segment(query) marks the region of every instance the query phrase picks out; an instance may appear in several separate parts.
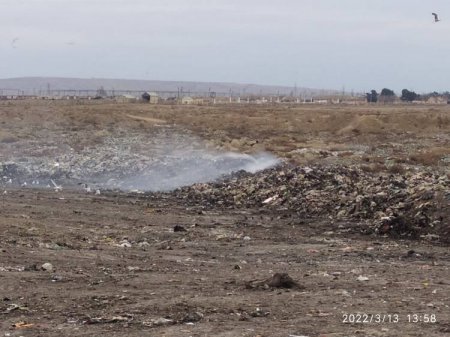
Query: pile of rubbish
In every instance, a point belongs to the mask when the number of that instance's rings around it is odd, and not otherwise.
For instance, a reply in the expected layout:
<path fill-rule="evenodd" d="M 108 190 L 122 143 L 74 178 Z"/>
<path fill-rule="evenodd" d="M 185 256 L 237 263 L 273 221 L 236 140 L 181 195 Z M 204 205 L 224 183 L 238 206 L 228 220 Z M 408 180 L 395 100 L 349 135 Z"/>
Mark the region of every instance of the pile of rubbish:
<path fill-rule="evenodd" d="M 201 182 L 213 181 L 223 175 L 242 170 L 253 172 L 276 165 L 279 160 L 269 153 L 260 153 L 252 155 L 230 152 L 223 152 L 213 149 L 200 139 L 188 132 L 181 132 L 171 128 L 161 128 L 148 135 L 134 134 L 128 133 L 105 137 L 78 151 L 66 144 L 43 144 L 30 149 L 28 143 L 0 154 L 0 189 L 4 186 L 19 186 L 48 187 L 53 188 L 55 184 L 67 187 L 75 187 L 79 185 L 87 185 L 95 189 L 117 189 L 125 191 L 168 191 L 179 187 Z"/>
<path fill-rule="evenodd" d="M 425 171 L 411 171 L 401 175 L 384 172 L 367 172 L 358 166 L 326 166 L 300 167 L 286 164 L 252 174 L 241 171 L 219 182 L 204 184 L 198 184 L 176 190 L 175 195 L 187 204 L 226 208 L 260 208 L 272 211 L 281 211 L 294 212 L 303 218 L 320 217 L 338 221 L 356 221 L 370 233 L 385 234 L 396 237 L 418 238 L 422 236 L 432 240 L 450 242 L 450 177 L 447 173 L 442 175 Z"/>

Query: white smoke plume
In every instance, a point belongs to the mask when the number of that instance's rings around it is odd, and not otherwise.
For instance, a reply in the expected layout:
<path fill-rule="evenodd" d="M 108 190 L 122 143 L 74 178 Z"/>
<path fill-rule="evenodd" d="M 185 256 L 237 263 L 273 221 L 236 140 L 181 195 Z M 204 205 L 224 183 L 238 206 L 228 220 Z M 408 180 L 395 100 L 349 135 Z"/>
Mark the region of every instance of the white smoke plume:
<path fill-rule="evenodd" d="M 17 148 L 16 154 L 8 158 L 8 163 L 0 165 L 1 176 L 0 185 L 10 183 L 15 185 L 39 187 L 53 186 L 52 181 L 62 187 L 77 186 L 92 186 L 92 188 L 149 191 L 167 191 L 200 182 L 210 182 L 230 173 L 242 170 L 253 173 L 273 166 L 278 163 L 278 159 L 269 153 L 261 153 L 252 155 L 214 150 L 203 140 L 186 130 L 181 130 L 173 126 L 138 133 L 120 132 L 121 130 L 107 136 L 100 142 L 96 142 L 80 151 L 64 146 L 58 146 L 42 144 L 39 148 L 48 152 L 47 156 L 28 156 L 24 158 L 24 152 Z"/>
<path fill-rule="evenodd" d="M 268 153 L 261 153 L 254 155 L 243 154 L 231 152 L 223 153 L 198 152 L 178 153 L 176 155 L 166 156 L 169 160 L 158 163 L 147 168 L 137 175 L 126 178 L 119 182 L 114 182 L 119 184 L 121 189 L 126 190 L 161 191 L 167 191 L 200 182 L 211 182 L 221 177 L 221 176 L 242 170 L 253 173 L 276 165 L 280 161 L 275 157 Z"/>

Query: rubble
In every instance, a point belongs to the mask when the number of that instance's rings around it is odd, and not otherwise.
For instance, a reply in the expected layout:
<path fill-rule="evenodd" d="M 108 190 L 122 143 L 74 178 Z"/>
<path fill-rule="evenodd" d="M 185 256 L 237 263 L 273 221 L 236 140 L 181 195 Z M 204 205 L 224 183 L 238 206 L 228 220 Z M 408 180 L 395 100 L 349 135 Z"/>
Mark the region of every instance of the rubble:
<path fill-rule="evenodd" d="M 221 152 L 208 147 L 205 142 L 187 130 L 180 130 L 176 127 L 158 129 L 146 134 L 116 131 L 118 132 L 104 137 L 100 143 L 94 142 L 80 150 L 63 143 L 53 144 L 39 144 L 39 150 L 26 143 L 20 144 L 0 155 L 0 186 L 7 184 L 24 187 L 45 187 L 60 191 L 65 187 L 79 188 L 88 193 L 100 194 L 102 189 L 117 189 L 131 191 L 166 191 L 201 181 L 212 181 L 225 174 L 242 169 L 252 172 L 276 165 L 279 159 L 267 152 L 252 155 L 230 152 Z M 41 155 L 41 150 L 46 155 Z"/>
<path fill-rule="evenodd" d="M 324 166 L 302 167 L 286 164 L 252 174 L 242 171 L 236 173 L 218 182 L 197 184 L 178 189 L 172 193 L 189 205 L 201 205 L 207 208 L 217 207 L 230 209 L 247 208 L 258 208 L 272 212 L 290 212 L 304 218 L 326 218 L 332 220 L 347 221 L 365 233 L 374 233 L 400 238 L 419 238 L 426 235 L 439 235 L 439 241 L 450 242 L 450 179 L 448 175 L 424 170 L 418 170 L 397 174 L 386 172 L 367 172 L 358 166 Z"/>
<path fill-rule="evenodd" d="M 367 171 L 364 166 L 336 164 L 332 165 L 298 166 L 283 164 L 254 173 L 259 168 L 277 165 L 277 159 L 268 155 L 258 157 L 233 153 L 207 152 L 201 140 L 189 133 L 175 128 L 161 128 L 152 134 L 120 133 L 103 139 L 101 144 L 95 144 L 76 150 L 63 144 L 47 148 L 44 156 L 37 156 L 36 149 L 26 148 L 24 153 L 13 149 L 11 155 L 0 157 L 0 186 L 6 195 L 9 186 L 20 186 L 24 188 L 50 188 L 57 192 L 75 187 L 83 188 L 85 192 L 99 195 L 111 188 L 137 192 L 148 191 L 167 191 L 178 188 L 172 193 L 186 204 L 204 207 L 218 207 L 223 209 L 256 208 L 269 212 L 291 212 L 303 218 L 319 218 L 328 219 L 330 223 L 345 222 L 364 233 L 374 233 L 399 238 L 422 238 L 432 241 L 450 242 L 449 208 L 450 196 L 450 174 L 436 168 L 416 167 L 394 173 L 390 171 Z M 216 180 L 221 174 L 228 174 L 226 178 L 207 183 L 197 183 Z"/>

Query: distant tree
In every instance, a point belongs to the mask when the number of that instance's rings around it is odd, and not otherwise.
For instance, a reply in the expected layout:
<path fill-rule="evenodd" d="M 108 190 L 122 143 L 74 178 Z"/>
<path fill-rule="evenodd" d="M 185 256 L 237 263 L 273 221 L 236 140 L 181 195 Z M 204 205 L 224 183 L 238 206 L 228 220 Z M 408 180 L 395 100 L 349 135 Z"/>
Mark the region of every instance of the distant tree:
<path fill-rule="evenodd" d="M 394 91 L 387 88 L 383 88 L 380 94 L 382 96 L 387 96 L 387 97 L 391 96 L 395 96 L 395 95 Z"/>
<path fill-rule="evenodd" d="M 393 90 L 387 88 L 383 88 L 380 94 L 379 98 L 379 102 L 386 104 L 389 103 L 393 103 L 395 100 L 396 96 Z"/>
<path fill-rule="evenodd" d="M 370 103 L 376 103 L 378 100 L 378 92 L 377 94 L 376 90 L 371 90 L 371 92 L 370 93 L 366 93 L 367 102 Z"/>
<path fill-rule="evenodd" d="M 418 99 L 419 97 L 419 95 L 413 91 L 409 91 L 408 89 L 403 89 L 402 92 L 401 100 L 404 101 L 411 102 Z"/>

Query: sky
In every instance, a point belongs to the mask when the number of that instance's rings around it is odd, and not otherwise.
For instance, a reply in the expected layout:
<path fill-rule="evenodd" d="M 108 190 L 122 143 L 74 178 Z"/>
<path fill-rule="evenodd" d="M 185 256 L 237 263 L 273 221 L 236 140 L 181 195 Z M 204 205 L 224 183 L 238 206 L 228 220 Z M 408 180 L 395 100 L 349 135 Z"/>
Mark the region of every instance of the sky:
<path fill-rule="evenodd" d="M 366 92 L 372 89 L 380 90 L 384 87 L 399 91 L 404 88 L 421 93 L 432 91 L 450 91 L 450 0 L 271 0 L 13 0 L 0 0 L 0 78 L 36 76 L 228 82 L 292 86 Z M 431 12 L 438 13 L 442 21 L 435 23 Z"/>

